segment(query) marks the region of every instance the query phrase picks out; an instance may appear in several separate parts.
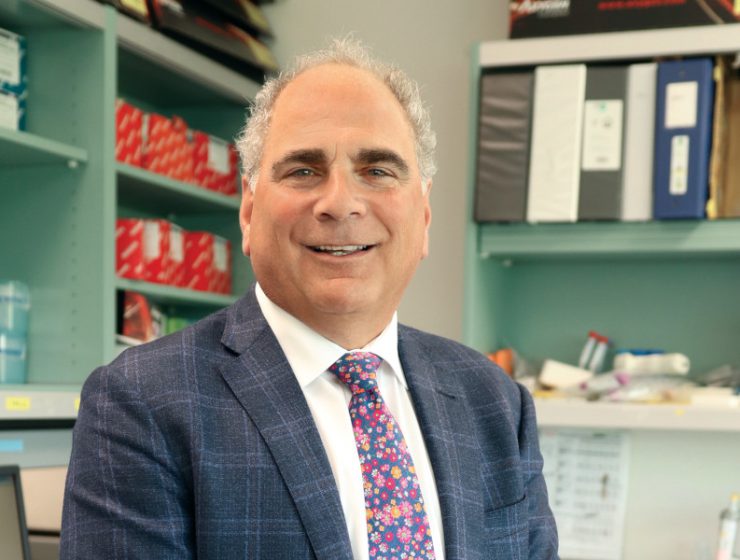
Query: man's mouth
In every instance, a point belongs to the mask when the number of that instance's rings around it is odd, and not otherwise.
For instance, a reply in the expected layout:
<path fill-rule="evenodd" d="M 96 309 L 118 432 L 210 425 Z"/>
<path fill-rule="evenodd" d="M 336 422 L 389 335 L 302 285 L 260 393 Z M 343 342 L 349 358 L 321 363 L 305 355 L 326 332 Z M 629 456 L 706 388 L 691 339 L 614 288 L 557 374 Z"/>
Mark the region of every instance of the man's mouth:
<path fill-rule="evenodd" d="M 317 246 L 309 246 L 310 249 L 318 253 L 325 253 L 334 256 L 344 256 L 366 251 L 372 248 L 374 245 L 340 245 L 336 246 L 332 245 L 319 245 Z"/>

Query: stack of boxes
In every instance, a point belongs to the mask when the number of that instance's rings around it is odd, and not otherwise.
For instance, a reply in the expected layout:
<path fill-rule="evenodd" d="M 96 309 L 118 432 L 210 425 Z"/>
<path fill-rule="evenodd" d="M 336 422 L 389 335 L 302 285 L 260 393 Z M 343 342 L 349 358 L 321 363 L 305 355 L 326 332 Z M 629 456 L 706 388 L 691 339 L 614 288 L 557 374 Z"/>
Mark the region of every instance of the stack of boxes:
<path fill-rule="evenodd" d="M 27 76 L 26 69 L 26 42 L 24 37 L 0 28 L 0 127 L 15 130 L 25 130 L 26 124 Z"/>
<path fill-rule="evenodd" d="M 120 277 L 221 294 L 230 294 L 232 290 L 231 246 L 229 241 L 211 233 L 186 231 L 166 220 L 158 219 L 136 219 L 126 218 L 117 220 L 116 237 L 116 274 Z"/>
<path fill-rule="evenodd" d="M 190 130 L 184 120 L 178 117 L 169 118 L 155 113 L 146 113 L 119 98 L 116 104 L 116 159 L 121 162 L 192 184 L 229 196 L 237 196 L 238 156 L 234 145 L 200 131 Z M 128 218 L 117 220 L 116 235 L 116 273 L 119 277 L 229 295 L 232 289 L 230 241 L 208 232 L 187 232 L 165 219 L 137 219 Z"/>
<path fill-rule="evenodd" d="M 147 114 L 123 100 L 118 99 L 116 106 L 116 159 L 121 162 L 181 181 L 193 184 L 223 194 L 233 196 L 238 194 L 238 155 L 232 144 L 200 131 L 191 130 L 182 118 L 175 116 L 170 118 L 154 113 Z"/>

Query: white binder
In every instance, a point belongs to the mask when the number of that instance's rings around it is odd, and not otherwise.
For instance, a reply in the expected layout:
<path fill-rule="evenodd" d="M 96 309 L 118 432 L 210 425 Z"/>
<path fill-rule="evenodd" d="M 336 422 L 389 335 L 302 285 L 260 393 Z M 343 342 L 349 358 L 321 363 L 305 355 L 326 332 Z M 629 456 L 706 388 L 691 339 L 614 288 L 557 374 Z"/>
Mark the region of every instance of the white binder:
<path fill-rule="evenodd" d="M 653 193 L 653 173 L 657 63 L 642 63 L 629 65 L 627 80 L 627 110 L 625 130 L 625 154 L 623 179 L 621 221 L 647 221 L 652 219 Z"/>
<path fill-rule="evenodd" d="M 586 65 L 541 66 L 535 69 L 532 142 L 530 156 L 529 185 L 527 212 L 527 222 L 576 222 L 578 214 L 578 202 L 582 129 L 586 80 Z"/>

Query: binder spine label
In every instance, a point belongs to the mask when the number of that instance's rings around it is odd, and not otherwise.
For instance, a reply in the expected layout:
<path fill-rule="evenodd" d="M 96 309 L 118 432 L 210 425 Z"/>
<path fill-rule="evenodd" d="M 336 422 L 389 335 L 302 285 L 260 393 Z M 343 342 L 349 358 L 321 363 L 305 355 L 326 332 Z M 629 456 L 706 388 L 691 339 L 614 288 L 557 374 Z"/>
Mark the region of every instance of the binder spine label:
<path fill-rule="evenodd" d="M 582 169 L 586 171 L 618 171 L 621 166 L 623 99 L 611 99 L 609 100 L 591 100 L 585 102 L 584 119 Z"/>
<path fill-rule="evenodd" d="M 698 82 L 694 81 L 688 82 L 676 82 L 668 84 L 666 88 L 665 128 L 669 129 L 680 128 L 692 128 L 696 126 L 697 122 L 698 98 Z"/>
<path fill-rule="evenodd" d="M 670 176 L 669 190 L 670 194 L 678 196 L 686 194 L 688 190 L 689 156 L 689 148 L 690 144 L 688 135 L 677 135 L 672 138 L 671 143 Z"/>

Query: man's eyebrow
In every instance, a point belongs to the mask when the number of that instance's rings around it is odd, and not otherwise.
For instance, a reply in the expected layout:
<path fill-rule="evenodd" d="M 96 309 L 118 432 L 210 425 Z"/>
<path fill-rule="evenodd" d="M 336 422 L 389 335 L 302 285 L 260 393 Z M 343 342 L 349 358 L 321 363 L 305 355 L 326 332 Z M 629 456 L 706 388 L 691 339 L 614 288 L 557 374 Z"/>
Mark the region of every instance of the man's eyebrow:
<path fill-rule="evenodd" d="M 323 150 L 319 149 L 300 149 L 298 150 L 290 151 L 283 157 L 277 161 L 272 166 L 272 170 L 273 174 L 277 173 L 284 166 L 298 163 L 299 164 L 313 165 L 315 166 L 325 164 L 327 161 L 327 157 Z"/>
<path fill-rule="evenodd" d="M 366 165 L 370 165 L 378 163 L 389 163 L 393 165 L 403 174 L 408 174 L 409 170 L 409 166 L 403 158 L 394 151 L 385 149 L 361 149 L 354 159 L 355 161 Z"/>

